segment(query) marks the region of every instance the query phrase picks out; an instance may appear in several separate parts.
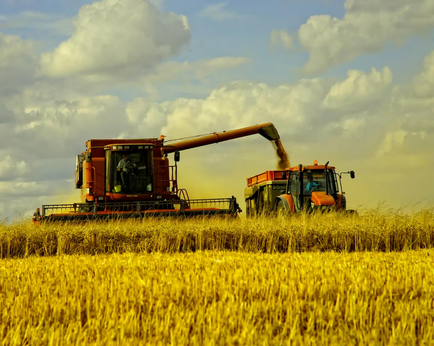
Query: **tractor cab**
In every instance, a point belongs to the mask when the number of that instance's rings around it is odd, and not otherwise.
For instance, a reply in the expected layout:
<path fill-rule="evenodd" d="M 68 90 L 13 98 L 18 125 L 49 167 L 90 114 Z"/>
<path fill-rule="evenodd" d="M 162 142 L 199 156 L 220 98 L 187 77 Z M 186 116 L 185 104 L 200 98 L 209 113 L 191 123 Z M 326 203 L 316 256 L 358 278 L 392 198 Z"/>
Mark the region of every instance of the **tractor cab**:
<path fill-rule="evenodd" d="M 298 170 L 297 168 L 293 168 L 287 171 L 287 182 L 286 189 L 282 195 L 291 196 L 294 204 L 295 210 L 300 211 L 304 209 L 315 209 L 328 208 L 333 205 L 335 205 L 338 198 L 338 186 L 337 177 L 334 167 L 328 167 L 327 164 L 319 166 L 316 162 L 313 166 L 305 166 L 299 165 Z"/>
<path fill-rule="evenodd" d="M 336 178 L 333 171 L 329 169 L 327 173 L 324 169 L 307 169 L 301 172 L 294 172 L 288 171 L 289 178 L 289 182 L 287 194 L 293 192 L 293 194 L 298 195 L 302 192 L 304 196 L 310 196 L 314 192 L 327 192 L 332 195 L 334 195 L 337 193 L 336 182 Z"/>

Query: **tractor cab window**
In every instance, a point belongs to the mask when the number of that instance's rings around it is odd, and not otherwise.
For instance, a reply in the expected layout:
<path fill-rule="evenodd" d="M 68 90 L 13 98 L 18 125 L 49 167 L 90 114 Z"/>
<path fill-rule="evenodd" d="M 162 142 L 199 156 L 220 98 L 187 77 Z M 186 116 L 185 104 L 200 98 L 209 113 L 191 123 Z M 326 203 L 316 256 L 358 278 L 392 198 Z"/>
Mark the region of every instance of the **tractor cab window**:
<path fill-rule="evenodd" d="M 152 156 L 151 151 L 146 150 L 128 151 L 114 151 L 106 150 L 106 174 L 106 188 L 107 192 L 119 194 L 145 194 L 153 191 L 152 161 L 151 160 Z"/>
<path fill-rule="evenodd" d="M 289 185 L 291 194 L 297 195 L 300 193 L 299 172 L 291 172 L 290 179 L 290 183 Z"/>
<path fill-rule="evenodd" d="M 310 171 L 303 171 L 303 195 L 309 195 L 313 192 L 318 191 L 326 191 L 326 179 L 325 170 L 314 170 Z M 328 176 L 327 180 L 328 186 L 328 191 L 331 195 L 336 193 L 335 184 L 335 179 L 332 171 L 328 170 Z"/>

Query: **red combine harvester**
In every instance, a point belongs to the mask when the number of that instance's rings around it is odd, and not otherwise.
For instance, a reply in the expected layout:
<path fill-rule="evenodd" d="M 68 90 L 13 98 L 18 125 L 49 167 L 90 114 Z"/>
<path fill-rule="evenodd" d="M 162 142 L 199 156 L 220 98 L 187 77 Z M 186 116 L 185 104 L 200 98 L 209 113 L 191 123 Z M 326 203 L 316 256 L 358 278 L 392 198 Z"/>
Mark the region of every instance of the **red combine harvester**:
<path fill-rule="evenodd" d="M 177 172 L 177 163 L 180 159 L 180 151 L 252 135 L 259 134 L 271 141 L 279 139 L 279 135 L 272 122 L 240 129 L 211 134 L 169 144 L 164 144 L 164 137 L 145 139 L 91 139 L 86 142 L 86 150 L 77 156 L 75 179 L 76 188 L 81 190 L 81 203 L 65 204 L 43 205 L 41 211 L 38 207 L 32 220 L 37 223 L 41 221 L 65 221 L 154 216 L 172 216 L 220 215 L 235 216 L 241 211 L 235 198 L 195 199 L 190 200 L 186 189 L 178 189 Z M 169 153 L 174 153 L 175 165 L 170 165 L 168 157 Z"/>
<path fill-rule="evenodd" d="M 319 165 L 316 160 L 313 165 L 309 165 L 305 166 L 301 165 L 284 170 L 268 171 L 254 176 L 247 179 L 247 187 L 245 191 L 246 210 L 247 216 L 252 216 L 264 214 L 293 215 L 302 211 L 310 212 L 315 211 L 339 211 L 353 213 L 356 211 L 346 209 L 346 198 L 342 189 L 342 184 L 341 180 L 342 174 L 350 174 L 351 178 L 355 178 L 355 171 L 337 173 L 334 167 L 328 165 L 329 161 L 324 165 Z"/>

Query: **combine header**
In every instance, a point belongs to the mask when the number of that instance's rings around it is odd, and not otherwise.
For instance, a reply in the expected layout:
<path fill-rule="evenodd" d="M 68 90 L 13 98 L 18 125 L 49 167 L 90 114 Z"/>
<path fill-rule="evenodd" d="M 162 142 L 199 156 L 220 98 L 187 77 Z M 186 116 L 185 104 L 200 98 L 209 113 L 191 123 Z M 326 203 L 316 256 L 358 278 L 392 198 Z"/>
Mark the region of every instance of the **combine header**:
<path fill-rule="evenodd" d="M 302 211 L 310 212 L 315 211 L 345 211 L 351 213 L 355 211 L 346 209 L 346 201 L 345 192 L 342 192 L 342 185 L 341 180 L 342 174 L 350 174 L 351 178 L 355 178 L 355 171 L 337 173 L 334 167 L 328 165 L 329 161 L 324 165 L 319 165 L 315 159 L 314 164 L 305 166 L 301 165 L 284 170 L 268 171 L 254 176 L 247 179 L 247 187 L 245 190 L 245 197 L 247 212 L 247 216 L 253 216 L 263 214 L 293 215 Z"/>
<path fill-rule="evenodd" d="M 178 189 L 177 172 L 177 163 L 180 159 L 180 151 L 252 135 L 259 134 L 271 141 L 279 140 L 279 135 L 272 122 L 240 129 L 211 134 L 173 143 L 169 145 L 164 145 L 164 137 L 145 139 L 91 139 L 86 142 L 86 150 L 77 156 L 75 175 L 75 187 L 81 190 L 81 203 L 65 204 L 43 205 L 42 210 L 38 208 L 33 217 L 33 222 L 46 221 L 65 221 L 154 216 L 182 216 L 215 215 L 235 216 L 241 211 L 235 198 L 197 199 L 190 200 L 186 189 Z M 169 153 L 174 153 L 174 165 L 170 165 L 168 157 Z"/>

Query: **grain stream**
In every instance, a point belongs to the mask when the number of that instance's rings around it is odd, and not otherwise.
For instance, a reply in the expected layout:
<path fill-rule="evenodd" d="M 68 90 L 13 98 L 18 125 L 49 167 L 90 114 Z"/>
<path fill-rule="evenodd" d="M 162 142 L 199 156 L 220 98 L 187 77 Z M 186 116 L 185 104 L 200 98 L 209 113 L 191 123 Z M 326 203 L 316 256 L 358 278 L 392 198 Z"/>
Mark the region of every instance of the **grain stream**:
<path fill-rule="evenodd" d="M 290 164 L 289 157 L 280 139 L 276 139 L 278 140 L 273 141 L 273 145 L 275 148 L 278 159 L 277 165 L 277 169 L 282 170 L 286 170 L 284 169 L 290 168 Z"/>

